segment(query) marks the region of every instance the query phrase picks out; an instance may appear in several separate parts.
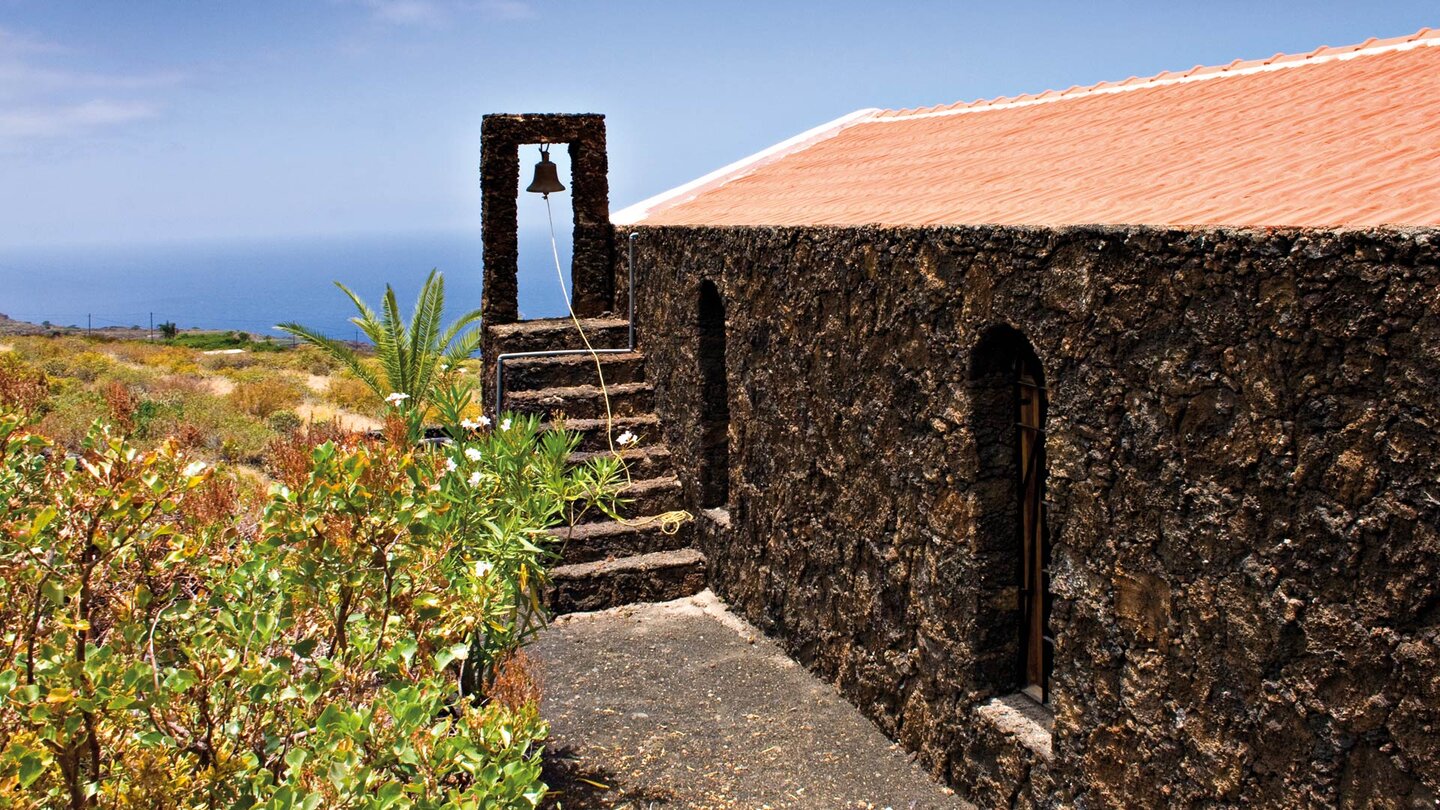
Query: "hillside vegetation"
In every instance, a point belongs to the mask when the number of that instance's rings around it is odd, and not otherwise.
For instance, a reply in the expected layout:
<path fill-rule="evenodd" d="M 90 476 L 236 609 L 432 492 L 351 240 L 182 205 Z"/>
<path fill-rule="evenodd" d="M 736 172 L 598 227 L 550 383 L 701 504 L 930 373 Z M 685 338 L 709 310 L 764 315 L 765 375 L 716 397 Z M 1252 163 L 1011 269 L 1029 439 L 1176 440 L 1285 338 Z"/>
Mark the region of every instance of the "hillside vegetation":
<path fill-rule="evenodd" d="M 521 649 L 545 621 L 542 594 L 555 553 L 548 530 L 598 506 L 610 514 L 624 472 L 617 457 L 571 463 L 578 436 L 541 429 L 537 417 L 482 417 L 472 402 L 475 376 L 468 363 L 436 365 L 436 409 L 421 409 L 399 393 L 378 404 L 372 388 L 337 372 L 323 353 L 306 349 L 210 354 L 182 346 L 61 336 L 5 338 L 0 367 L 0 806 L 23 808 L 535 808 L 546 794 L 539 761 L 547 727 L 538 712 L 539 689 Z M 444 444 L 415 442 L 419 423 L 438 423 L 450 439 Z M 344 420 L 383 426 L 379 432 L 346 431 Z"/>
<path fill-rule="evenodd" d="M 289 347 L 274 341 L 253 341 L 233 333 L 180 334 L 173 342 L 74 336 L 13 336 L 0 339 L 0 365 L 43 372 L 50 395 L 33 430 L 72 450 L 79 447 L 94 420 L 101 419 L 120 429 L 140 447 L 154 447 L 161 439 L 172 438 L 199 459 L 254 465 L 262 463 L 266 445 L 308 423 L 332 423 L 346 431 L 377 431 L 384 404 L 357 378 L 324 353 L 310 346 Z"/>

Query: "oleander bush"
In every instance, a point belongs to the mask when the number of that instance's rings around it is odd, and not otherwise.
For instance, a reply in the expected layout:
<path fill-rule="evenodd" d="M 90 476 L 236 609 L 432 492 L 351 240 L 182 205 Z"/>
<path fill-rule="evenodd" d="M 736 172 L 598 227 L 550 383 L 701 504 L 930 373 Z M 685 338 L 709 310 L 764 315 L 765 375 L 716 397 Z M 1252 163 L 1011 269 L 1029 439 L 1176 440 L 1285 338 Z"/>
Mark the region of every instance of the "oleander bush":
<path fill-rule="evenodd" d="M 542 624 L 549 534 L 573 503 L 601 506 L 621 474 L 615 459 L 568 467 L 575 436 L 540 430 L 535 419 L 507 418 L 505 430 L 450 424 L 451 444 L 415 446 L 398 418 L 387 440 L 297 432 L 271 451 L 277 481 L 260 497 L 227 473 L 205 465 L 171 440 L 144 451 L 98 422 L 73 454 L 31 429 L 42 399 L 33 377 L 0 374 L 0 716 L 0 805 L 21 808 L 529 808 L 543 797 L 539 758 L 547 727 L 536 711 L 537 692 L 519 649 Z"/>

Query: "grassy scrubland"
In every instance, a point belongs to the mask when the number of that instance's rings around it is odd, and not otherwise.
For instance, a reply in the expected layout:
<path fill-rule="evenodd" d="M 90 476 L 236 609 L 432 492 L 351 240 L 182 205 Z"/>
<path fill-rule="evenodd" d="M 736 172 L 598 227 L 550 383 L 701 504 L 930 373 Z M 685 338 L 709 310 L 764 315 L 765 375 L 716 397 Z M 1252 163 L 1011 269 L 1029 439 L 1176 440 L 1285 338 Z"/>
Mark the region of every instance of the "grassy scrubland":
<path fill-rule="evenodd" d="M 345 430 L 379 429 L 384 404 L 363 383 L 316 348 L 250 340 L 241 333 L 183 334 L 168 342 L 58 336 L 24 336 L 0 338 L 0 364 L 43 371 L 53 392 L 35 429 L 67 448 L 78 448 L 93 421 L 102 419 L 123 430 L 137 446 L 151 446 L 164 438 L 174 438 L 185 449 L 206 460 L 258 465 L 263 461 L 266 445 L 307 423 L 336 421 Z"/>

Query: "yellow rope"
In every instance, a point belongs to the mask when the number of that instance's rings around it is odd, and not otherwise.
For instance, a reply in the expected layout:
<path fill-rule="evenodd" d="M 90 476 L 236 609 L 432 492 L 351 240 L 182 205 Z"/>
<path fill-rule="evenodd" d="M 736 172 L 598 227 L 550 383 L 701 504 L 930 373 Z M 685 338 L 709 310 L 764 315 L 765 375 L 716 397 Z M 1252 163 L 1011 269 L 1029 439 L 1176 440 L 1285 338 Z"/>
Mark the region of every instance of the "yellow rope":
<path fill-rule="evenodd" d="M 552 252 L 558 282 L 567 307 L 567 312 L 591 357 L 596 369 L 606 414 L 606 439 L 610 452 L 619 460 L 621 455 L 614 445 L 614 420 L 608 388 L 604 378 L 602 361 L 585 334 L 580 320 L 574 311 L 569 293 L 566 288 L 558 250 L 558 245 L 550 203 L 547 193 L 544 197 L 547 214 Z M 639 527 L 659 522 L 661 531 L 668 535 L 675 534 L 684 523 L 694 518 L 691 514 L 682 510 L 677 510 L 633 520 L 614 516 L 617 520 L 627 526 Z M 621 460 L 627 488 L 634 484 L 628 465 Z"/>
<path fill-rule="evenodd" d="M 588 339 L 578 317 L 574 311 L 569 293 L 566 289 L 558 251 L 558 246 L 553 219 L 553 214 L 547 194 L 543 198 L 545 203 L 554 263 L 560 288 L 566 304 L 568 313 L 595 365 L 599 381 L 606 414 L 606 431 L 607 443 L 612 453 L 616 453 L 613 441 L 613 416 L 608 389 L 604 378 L 602 362 Z"/>

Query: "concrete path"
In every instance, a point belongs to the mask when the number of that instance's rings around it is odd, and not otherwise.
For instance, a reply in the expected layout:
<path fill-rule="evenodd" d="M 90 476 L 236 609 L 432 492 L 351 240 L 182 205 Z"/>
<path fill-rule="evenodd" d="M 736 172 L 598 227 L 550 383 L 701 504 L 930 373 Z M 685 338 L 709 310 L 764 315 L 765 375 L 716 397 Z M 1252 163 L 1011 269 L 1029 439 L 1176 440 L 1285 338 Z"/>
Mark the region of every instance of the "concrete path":
<path fill-rule="evenodd" d="M 543 712 L 553 725 L 546 781 L 558 789 L 557 801 L 568 810 L 592 808 L 783 808 L 916 810 L 969 807 L 929 777 L 832 688 L 789 659 L 774 643 L 731 613 L 708 590 L 687 599 L 560 617 L 530 650 L 539 663 L 545 691 Z"/>

